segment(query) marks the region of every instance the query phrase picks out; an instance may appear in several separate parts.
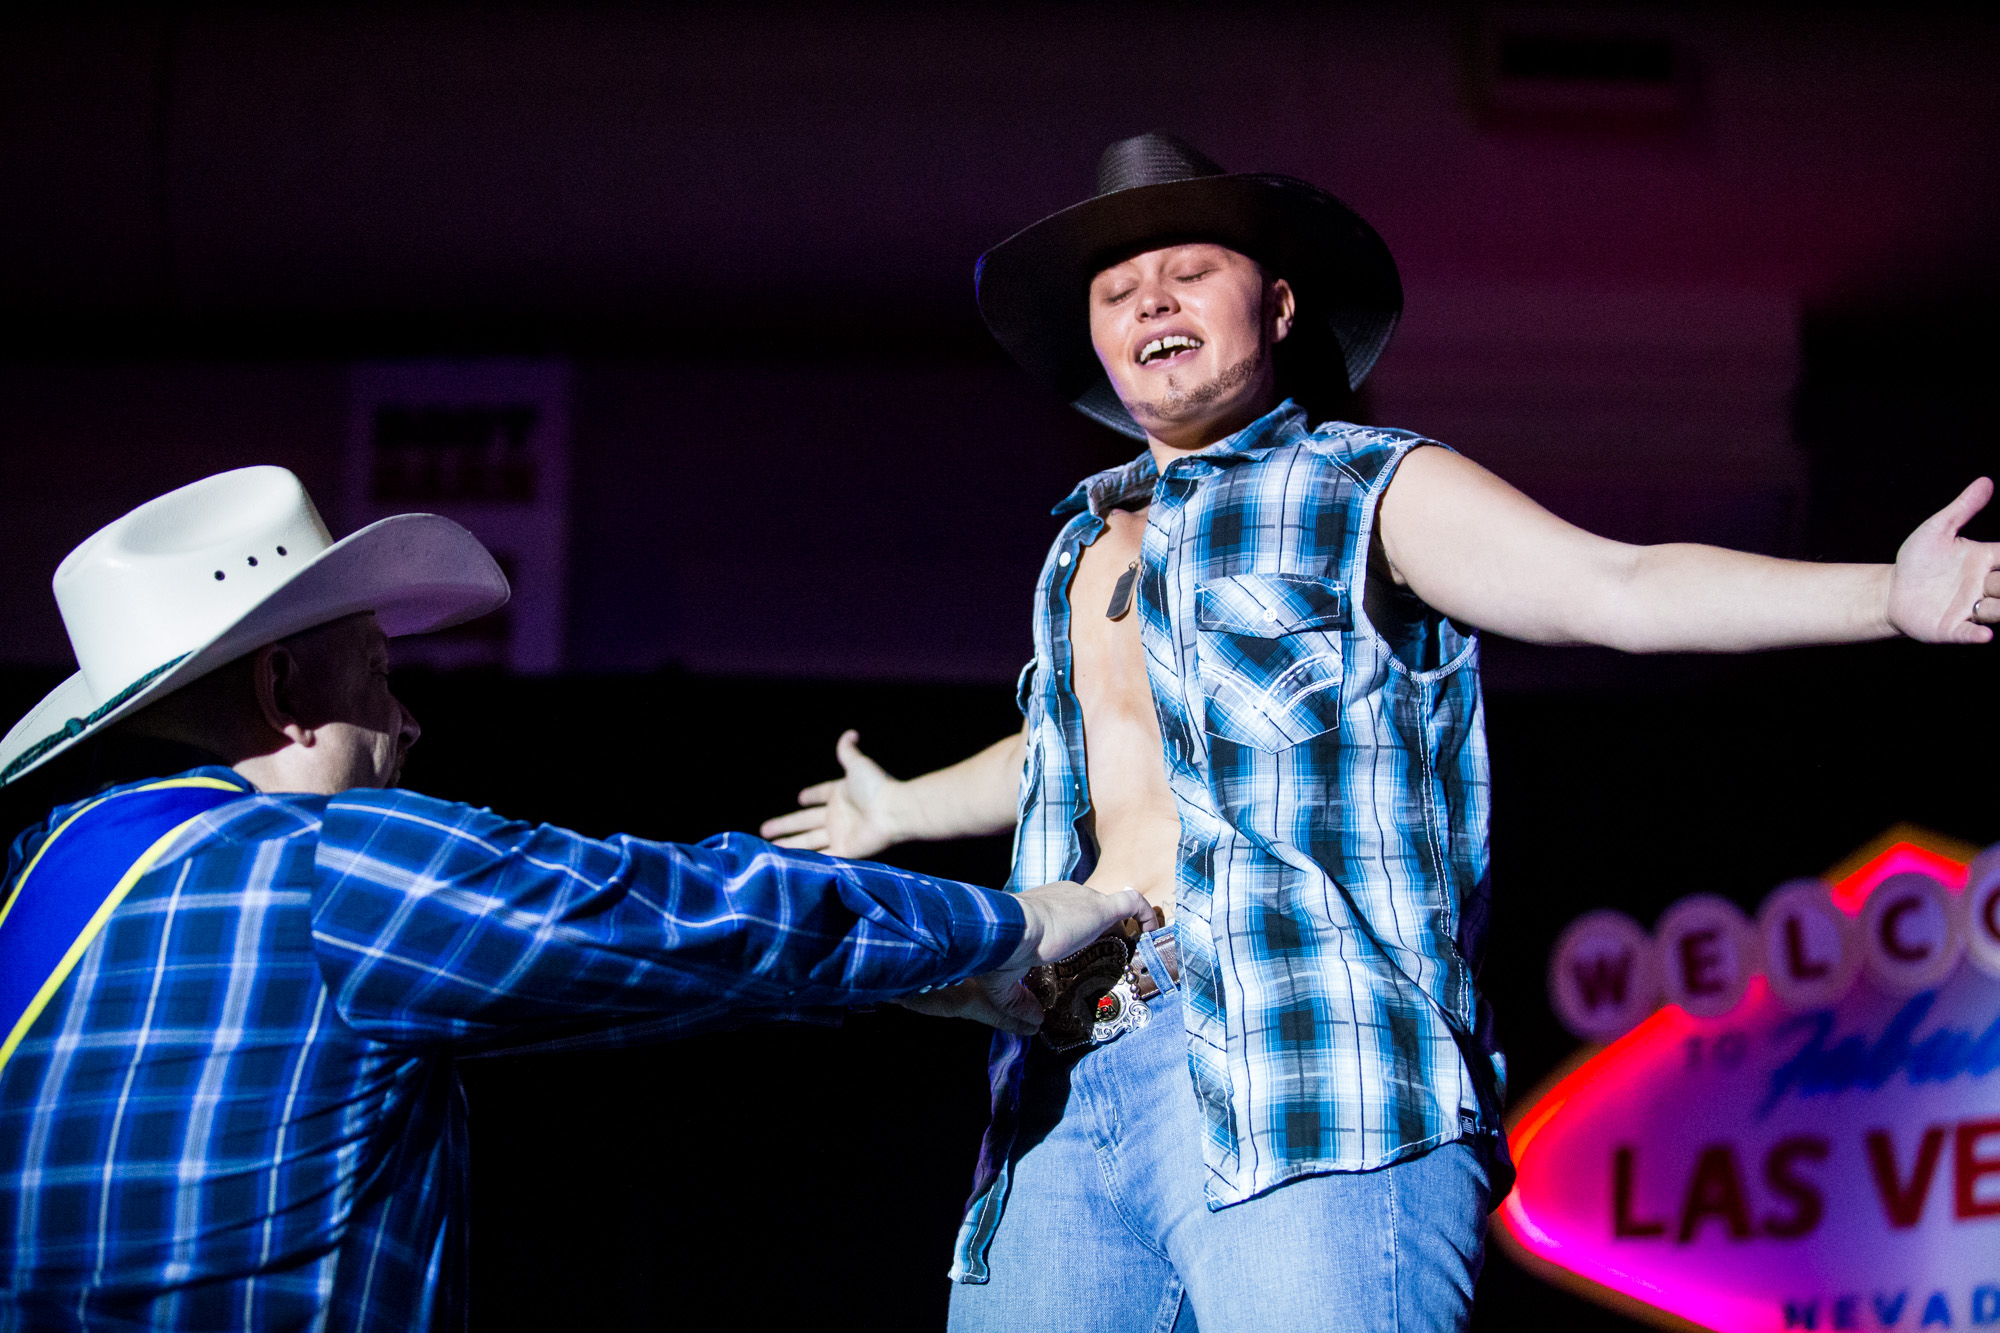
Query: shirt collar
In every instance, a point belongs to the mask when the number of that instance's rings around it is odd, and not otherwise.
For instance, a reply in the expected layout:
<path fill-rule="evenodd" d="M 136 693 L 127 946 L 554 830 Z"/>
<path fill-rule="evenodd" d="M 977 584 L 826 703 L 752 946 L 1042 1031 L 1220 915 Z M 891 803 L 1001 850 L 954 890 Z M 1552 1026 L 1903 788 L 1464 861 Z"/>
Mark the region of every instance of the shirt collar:
<path fill-rule="evenodd" d="M 1063 518 L 1086 510 L 1101 519 L 1111 510 L 1152 490 L 1159 474 L 1149 449 L 1131 461 L 1085 478 L 1051 513 Z M 1218 462 L 1255 459 L 1307 432 L 1306 412 L 1289 397 L 1268 413 L 1237 432 L 1192 455 L 1188 459 Z"/>

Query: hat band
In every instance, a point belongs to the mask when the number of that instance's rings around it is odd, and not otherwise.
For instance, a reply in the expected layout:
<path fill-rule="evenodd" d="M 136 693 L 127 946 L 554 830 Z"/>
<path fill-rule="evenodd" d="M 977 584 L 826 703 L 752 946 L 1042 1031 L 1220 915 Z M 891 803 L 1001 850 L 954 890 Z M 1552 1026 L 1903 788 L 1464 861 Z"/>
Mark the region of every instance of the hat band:
<path fill-rule="evenodd" d="M 78 736 L 128 701 L 154 680 L 188 658 L 192 653 L 183 653 L 146 673 L 85 717 L 68 719 L 62 728 L 38 741 L 0 770 L 0 786 L 6 785 L 19 772 L 37 761 L 52 749 Z"/>

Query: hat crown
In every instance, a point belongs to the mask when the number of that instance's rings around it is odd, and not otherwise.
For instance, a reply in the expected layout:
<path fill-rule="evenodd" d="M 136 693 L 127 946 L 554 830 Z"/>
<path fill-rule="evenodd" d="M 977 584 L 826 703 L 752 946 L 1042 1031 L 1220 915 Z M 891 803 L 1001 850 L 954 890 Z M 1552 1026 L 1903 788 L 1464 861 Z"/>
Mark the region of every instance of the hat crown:
<path fill-rule="evenodd" d="M 1227 174 L 1221 167 L 1180 138 L 1161 132 L 1151 132 L 1115 141 L 1105 150 L 1099 160 L 1096 179 L 1096 195 L 1101 196 L 1132 188 Z"/>
<path fill-rule="evenodd" d="M 281 467 L 259 465 L 208 477 L 148 502 L 95 533 L 63 559 L 53 578 L 53 590 L 82 675 L 100 704 L 160 666 L 203 645 L 228 628 L 332 544 L 330 533 L 295 474 Z"/>

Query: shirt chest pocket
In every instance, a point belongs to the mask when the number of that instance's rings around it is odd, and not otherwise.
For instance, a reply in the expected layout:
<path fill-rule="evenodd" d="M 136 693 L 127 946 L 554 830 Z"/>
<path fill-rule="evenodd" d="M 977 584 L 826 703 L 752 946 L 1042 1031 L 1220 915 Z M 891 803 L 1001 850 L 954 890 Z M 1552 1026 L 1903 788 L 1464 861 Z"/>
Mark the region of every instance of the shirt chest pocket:
<path fill-rule="evenodd" d="M 1203 697 L 1205 730 L 1218 737 L 1266 752 L 1277 752 L 1338 727 L 1342 677 L 1341 632 L 1352 624 L 1346 585 L 1335 580 L 1291 574 L 1240 574 L 1203 581 L 1196 586 L 1197 673 Z"/>

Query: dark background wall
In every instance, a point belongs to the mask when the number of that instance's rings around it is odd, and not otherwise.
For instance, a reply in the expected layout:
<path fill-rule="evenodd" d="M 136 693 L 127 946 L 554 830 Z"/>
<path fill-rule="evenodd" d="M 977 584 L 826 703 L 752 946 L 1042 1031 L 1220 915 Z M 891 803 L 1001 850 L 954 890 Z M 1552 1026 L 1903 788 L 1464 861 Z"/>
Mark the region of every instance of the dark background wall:
<path fill-rule="evenodd" d="M 969 298 L 973 257 L 1023 224 L 1084 195 L 1103 144 L 1145 128 L 1176 128 L 1229 166 L 1292 171 L 1336 189 L 1382 231 L 1410 291 L 1405 324 L 1360 410 L 1450 441 L 1573 517 L 1639 540 L 1700 536 L 1775 550 L 1799 547 L 1811 466 L 1790 421 L 1805 317 L 1864 323 L 1890 307 L 1978 311 L 1995 288 L 2000 34 L 1979 7 L 1791 6 L 1155 5 L 787 6 L 15 6 L 0 23 L 0 406 L 0 660 L 58 665 L 67 659 L 45 574 L 77 538 L 144 498 L 231 463 L 281 461 L 324 498 L 338 492 L 350 363 L 402 356 L 553 355 L 575 367 L 569 662 L 576 667 L 1003 681 L 1027 655 L 1020 597 L 1047 533 L 1046 511 L 1082 472 L 1130 452 L 1047 401 L 991 347 Z"/>
<path fill-rule="evenodd" d="M 1027 592 L 1061 494 L 1132 449 L 1043 399 L 986 341 L 969 299 L 971 259 L 1017 227 L 1082 195 L 1104 142 L 1146 128 L 1174 128 L 1232 167 L 1290 170 L 1335 188 L 1384 232 L 1410 288 L 1407 321 L 1357 411 L 1447 438 L 1567 515 L 1629 540 L 1705 539 L 1826 558 L 1886 559 L 1903 532 L 2000 457 L 1989 409 L 2000 149 L 2000 29 L 1982 9 L 1938 6 L 1157 6 L 315 7 L 191 6 L 12 9 L 0 26 L 0 712 L 15 717 L 69 665 L 46 579 L 69 546 L 148 496 L 226 466 L 282 462 L 324 498 L 339 490 L 351 363 L 401 357 L 552 356 L 574 367 L 568 670 L 549 678 L 407 672 L 400 684 L 427 725 L 411 784 L 584 829 L 688 839 L 754 824 L 829 769 L 832 738 L 848 724 L 899 774 L 953 760 L 1016 724 L 1006 683 L 1027 652 Z M 472 1064 L 479 1327 L 940 1327 L 947 1252 L 980 1123 L 982 1034 L 885 1011 L 832 1030 L 759 1030 L 635 1054 Z M 1720 661 L 1530 650 L 1489 643 L 1499 903 L 1487 976 L 1523 1090 L 1569 1051 L 1540 993 L 1548 943 L 1576 912 L 1615 903 L 1643 919 L 1697 887 L 1753 904 L 1778 880 L 1823 868 L 1899 818 L 1984 844 L 1996 841 L 1994 651 L 1877 647 Z M 1494 1260 L 1482 1288 L 1481 1325 L 1622 1326 Z M 1004 874 L 1004 839 L 891 852 L 897 862 L 990 883 Z"/>

